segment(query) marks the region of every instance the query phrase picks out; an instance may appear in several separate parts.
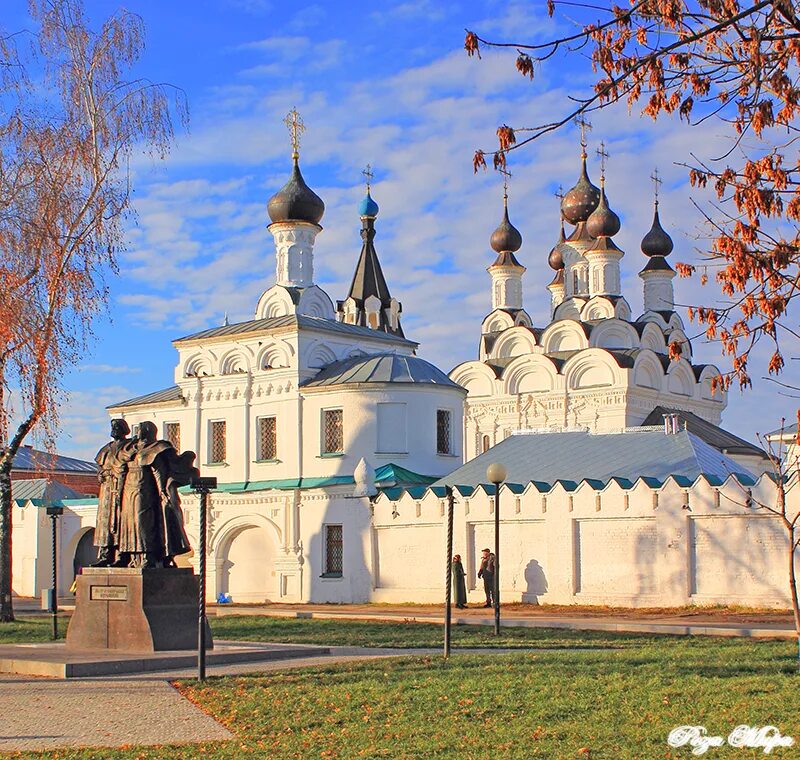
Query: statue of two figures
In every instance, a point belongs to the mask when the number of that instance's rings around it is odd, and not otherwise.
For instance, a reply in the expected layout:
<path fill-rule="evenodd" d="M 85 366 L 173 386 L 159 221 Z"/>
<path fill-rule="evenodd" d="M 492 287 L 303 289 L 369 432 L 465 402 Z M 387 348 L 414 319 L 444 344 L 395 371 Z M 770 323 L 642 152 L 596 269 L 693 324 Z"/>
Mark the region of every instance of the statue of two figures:
<path fill-rule="evenodd" d="M 193 466 L 195 452 L 178 453 L 169 441 L 157 440 L 157 425 L 149 421 L 139 423 L 136 437 L 128 438 L 131 429 L 125 419 L 113 419 L 111 423 L 111 440 L 96 455 L 100 485 L 94 543 L 98 548 L 98 559 L 93 567 L 175 567 L 175 557 L 191 550 L 185 530 L 178 489 L 181 485 L 187 485 L 200 473 Z"/>

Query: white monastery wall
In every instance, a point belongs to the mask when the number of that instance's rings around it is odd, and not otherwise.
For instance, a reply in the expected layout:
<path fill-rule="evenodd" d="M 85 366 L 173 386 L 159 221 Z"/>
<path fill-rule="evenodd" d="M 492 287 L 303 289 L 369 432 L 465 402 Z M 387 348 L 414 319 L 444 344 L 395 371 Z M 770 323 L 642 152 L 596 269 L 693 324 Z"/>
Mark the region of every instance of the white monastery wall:
<path fill-rule="evenodd" d="M 787 542 L 778 518 L 755 506 L 747 507 L 748 489 L 732 479 L 717 487 L 701 478 L 687 489 L 670 479 L 660 488 L 651 488 L 641 481 L 628 490 L 613 481 L 598 491 L 585 481 L 572 493 L 559 484 L 545 494 L 532 485 L 517 495 L 505 486 L 501 492 L 500 563 L 501 599 L 510 602 L 659 606 L 725 604 L 788 607 Z M 428 491 L 419 500 L 406 493 L 395 502 L 383 495 L 376 501 L 373 531 L 380 568 L 372 600 L 386 602 L 442 600 L 447 499 Z M 494 549 L 493 497 L 480 487 L 467 497 L 456 492 L 453 552 L 463 555 L 470 603 L 484 600 L 482 582 L 475 577 L 481 548 Z M 753 490 L 751 504 L 774 497 L 774 483 L 764 476 Z M 437 569 L 427 581 L 412 563 L 420 563 L 420 546 L 424 549 L 427 567 Z M 800 488 L 790 490 L 791 510 L 800 510 Z"/>
<path fill-rule="evenodd" d="M 702 477 L 688 487 L 670 478 L 659 488 L 640 480 L 627 489 L 613 480 L 600 489 L 584 481 L 572 492 L 559 482 L 544 492 L 532 484 L 523 490 L 504 486 L 501 491 L 500 568 L 502 599 L 507 602 L 657 606 L 726 604 L 788 608 L 787 540 L 779 520 L 757 505 L 775 502 L 775 483 L 766 475 L 750 488 L 732 478 L 717 486 Z M 393 500 L 384 492 L 372 504 L 367 497 L 353 497 L 352 485 L 323 489 L 213 493 L 208 516 L 208 601 L 225 591 L 237 602 L 441 602 L 444 588 L 447 500 L 441 489 L 412 488 Z M 494 548 L 494 498 L 480 486 L 470 493 L 456 491 L 453 551 L 463 557 L 470 603 L 483 601 L 482 582 L 476 578 L 481 548 Z M 34 597 L 50 584 L 50 522 L 42 509 L 14 506 L 14 592 Z M 94 506 L 68 507 L 59 522 L 60 588 L 62 595 L 72 581 L 72 561 L 79 538 L 94 524 Z M 326 576 L 326 527 L 341 526 L 343 558 L 341 574 Z M 191 546 L 198 547 L 198 499 L 189 493 L 182 501 Z M 800 511 L 800 484 L 796 475 L 788 493 L 790 514 Z M 195 554 L 181 561 L 198 567 Z"/>
<path fill-rule="evenodd" d="M 12 503 L 12 570 L 13 592 L 19 596 L 40 597 L 42 591 L 52 586 L 52 523 L 45 510 L 28 501 L 21 506 Z M 78 542 L 84 533 L 94 528 L 96 516 L 96 505 L 91 506 L 67 508 L 57 522 L 58 586 L 60 595 L 66 594 L 74 578 L 74 567 L 73 562 Z"/>

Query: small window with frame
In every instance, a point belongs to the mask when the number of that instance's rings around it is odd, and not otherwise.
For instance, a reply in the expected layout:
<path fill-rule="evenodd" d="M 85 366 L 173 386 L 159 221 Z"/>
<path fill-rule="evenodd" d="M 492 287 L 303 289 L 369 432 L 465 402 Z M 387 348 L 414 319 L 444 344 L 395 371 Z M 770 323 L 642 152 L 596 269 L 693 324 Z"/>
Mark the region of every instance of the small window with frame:
<path fill-rule="evenodd" d="M 176 450 L 180 451 L 180 424 L 177 422 L 164 422 L 164 439 L 170 443 Z"/>
<path fill-rule="evenodd" d="M 322 442 L 321 450 L 322 455 L 340 455 L 344 453 L 343 428 L 343 411 L 340 407 L 339 409 L 327 409 L 322 411 Z"/>
<path fill-rule="evenodd" d="M 322 577 L 342 577 L 343 573 L 343 525 L 325 525 L 325 541 L 324 572 Z"/>
<path fill-rule="evenodd" d="M 450 410 L 438 409 L 436 417 L 436 447 L 437 454 L 443 454 L 447 455 L 452 454 L 452 414 Z"/>
<path fill-rule="evenodd" d="M 259 461 L 273 461 L 277 459 L 277 421 L 275 416 L 259 417 L 257 423 L 258 442 L 257 453 Z"/>
<path fill-rule="evenodd" d="M 209 464 L 224 464 L 226 461 L 226 423 L 223 419 L 210 422 L 209 460 Z"/>

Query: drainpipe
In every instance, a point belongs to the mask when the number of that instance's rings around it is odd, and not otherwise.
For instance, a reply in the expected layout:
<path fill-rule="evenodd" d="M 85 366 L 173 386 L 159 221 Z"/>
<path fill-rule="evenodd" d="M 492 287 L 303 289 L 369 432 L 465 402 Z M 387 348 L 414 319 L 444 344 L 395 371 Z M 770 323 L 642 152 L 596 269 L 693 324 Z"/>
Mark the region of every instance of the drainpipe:
<path fill-rule="evenodd" d="M 195 397 L 196 415 L 195 446 L 194 448 L 198 458 L 198 465 L 204 462 L 204 458 L 201 452 L 201 436 L 202 414 L 202 381 L 199 375 L 196 378 L 196 393 Z"/>
<path fill-rule="evenodd" d="M 251 457 L 250 453 L 251 449 L 251 430 L 250 417 L 251 397 L 252 381 L 253 377 L 252 372 L 248 372 L 245 386 L 243 411 L 244 415 L 243 421 L 244 443 L 243 447 L 244 461 L 243 479 L 246 483 L 250 481 Z"/>

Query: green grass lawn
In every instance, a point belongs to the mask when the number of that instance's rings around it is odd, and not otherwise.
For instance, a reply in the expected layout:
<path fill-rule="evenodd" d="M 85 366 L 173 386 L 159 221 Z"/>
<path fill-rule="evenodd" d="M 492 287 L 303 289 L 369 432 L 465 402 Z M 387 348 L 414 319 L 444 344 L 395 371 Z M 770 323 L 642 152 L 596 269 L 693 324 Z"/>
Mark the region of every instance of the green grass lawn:
<path fill-rule="evenodd" d="M 443 625 L 410 622 L 356 621 L 245 616 L 225 616 L 209 619 L 215 637 L 220 639 L 303 643 L 336 646 L 394 647 L 406 648 L 439 647 L 443 646 Z M 512 647 L 516 648 L 545 647 L 604 647 L 648 640 L 643 636 L 621 634 L 610 637 L 606 633 L 555 629 L 501 628 L 501 637 L 494 637 L 491 626 L 465 625 L 453 625 L 452 630 L 452 646 L 457 647 Z"/>
<path fill-rule="evenodd" d="M 0 623 L 0 644 L 39 642 L 45 642 L 52 639 L 52 617 L 40 615 L 34 616 L 18 616 L 14 623 Z M 67 617 L 60 617 L 58 622 L 59 638 L 63 639 L 65 635 L 68 621 Z"/>
<path fill-rule="evenodd" d="M 793 670 L 794 642 L 622 635 L 511 628 L 497 644 L 555 648 L 504 654 L 455 654 L 448 663 L 436 655 L 327 666 L 260 675 L 180 682 L 177 687 L 193 702 L 228 726 L 237 735 L 232 742 L 166 748 L 68 751 L 20 757 L 178 759 L 259 757 L 294 758 L 391 758 L 395 760 L 446 758 L 641 760 L 697 757 L 687 748 L 671 749 L 665 740 L 671 729 L 682 724 L 703 725 L 713 734 L 727 735 L 737 724 L 774 725 L 799 741 L 798 747 L 774 750 L 767 757 L 800 757 L 800 678 Z M 439 626 L 241 617 L 212 621 L 217 637 L 331 643 L 439 646 L 442 631 Z M 494 639 L 486 629 L 456 627 L 456 640 L 461 646 L 491 644 Z M 703 757 L 745 760 L 766 757 L 761 749 L 712 748 Z"/>

